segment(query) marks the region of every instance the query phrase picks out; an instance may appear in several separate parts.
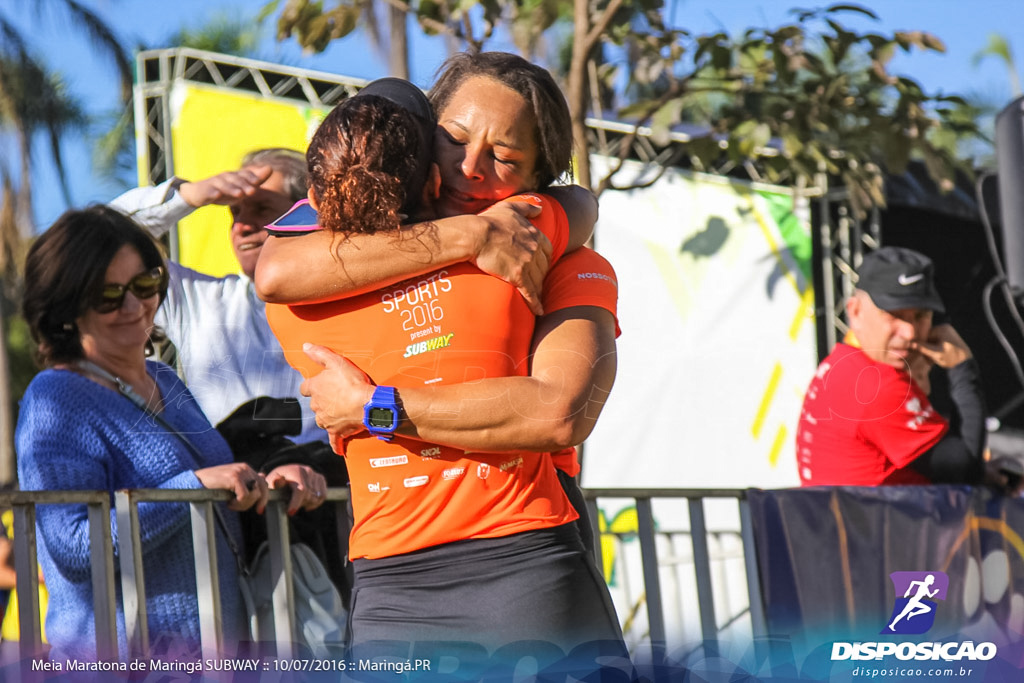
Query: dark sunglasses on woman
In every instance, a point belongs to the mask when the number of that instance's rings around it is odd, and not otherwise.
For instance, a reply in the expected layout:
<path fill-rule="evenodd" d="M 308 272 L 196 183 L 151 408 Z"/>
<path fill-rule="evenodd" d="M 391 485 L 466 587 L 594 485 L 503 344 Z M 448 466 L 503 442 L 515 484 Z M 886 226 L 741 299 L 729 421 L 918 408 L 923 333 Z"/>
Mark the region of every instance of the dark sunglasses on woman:
<path fill-rule="evenodd" d="M 126 284 L 105 284 L 101 290 L 92 307 L 97 313 L 108 313 L 118 310 L 123 304 L 126 292 L 130 291 L 138 300 L 144 300 L 160 293 L 166 282 L 166 271 L 164 267 L 160 266 L 135 276 Z"/>

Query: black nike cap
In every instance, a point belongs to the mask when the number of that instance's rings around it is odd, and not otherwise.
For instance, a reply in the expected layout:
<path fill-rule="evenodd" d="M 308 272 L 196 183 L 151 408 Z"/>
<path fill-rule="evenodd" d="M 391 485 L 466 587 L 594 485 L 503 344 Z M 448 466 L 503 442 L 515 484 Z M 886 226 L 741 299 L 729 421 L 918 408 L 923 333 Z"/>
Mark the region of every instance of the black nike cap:
<path fill-rule="evenodd" d="M 857 288 L 867 293 L 878 308 L 888 311 L 903 309 L 928 309 L 938 313 L 945 313 L 944 305 L 934 285 L 934 264 L 928 257 L 916 251 L 901 247 L 882 247 L 866 255 L 858 271 Z"/>

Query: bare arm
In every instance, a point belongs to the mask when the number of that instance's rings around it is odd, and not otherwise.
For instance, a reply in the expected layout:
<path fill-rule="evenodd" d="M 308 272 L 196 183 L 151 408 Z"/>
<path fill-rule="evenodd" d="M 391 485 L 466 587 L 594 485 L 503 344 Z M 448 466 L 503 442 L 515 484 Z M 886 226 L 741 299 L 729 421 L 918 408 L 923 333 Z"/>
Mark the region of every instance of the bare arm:
<path fill-rule="evenodd" d="M 591 191 L 581 186 L 571 185 L 567 186 L 555 186 L 545 189 L 544 193 L 554 198 L 563 208 L 566 213 L 569 224 L 569 240 L 565 251 L 569 252 L 589 243 L 596 223 L 598 219 L 599 207 L 597 199 Z"/>
<path fill-rule="evenodd" d="M 342 238 L 325 231 L 292 237 L 269 237 L 262 249 L 255 275 L 256 292 L 264 300 L 275 303 L 313 303 L 357 295 L 456 263 L 470 260 L 483 270 L 516 285 L 534 311 L 540 313 L 540 290 L 548 267 L 551 248 L 550 241 L 527 220 L 538 213 L 538 208 L 523 202 L 501 202 L 478 216 L 458 216 L 410 226 L 384 234 L 365 235 L 357 234 Z"/>
<path fill-rule="evenodd" d="M 173 178 L 155 187 L 140 187 L 129 191 L 112 200 L 109 205 L 131 218 L 153 236 L 159 238 L 168 232 L 175 223 L 187 216 L 197 208 L 213 204 L 228 205 L 259 193 L 260 185 L 268 179 L 274 169 L 266 166 L 253 166 L 237 171 L 227 171 L 196 182 Z"/>
<path fill-rule="evenodd" d="M 579 444 L 590 434 L 612 387 L 616 371 L 615 326 L 613 314 L 603 309 L 588 306 L 563 309 L 538 321 L 534 339 L 534 353 L 529 377 L 492 378 L 465 384 L 400 389 L 398 393 L 404 409 L 404 416 L 397 433 L 466 450 L 487 451 L 518 450 L 549 452 Z M 302 393 L 313 396 L 311 404 L 319 423 L 334 435 L 346 436 L 362 431 L 362 407 L 369 399 L 374 389 L 361 371 L 346 360 L 321 347 L 310 347 L 306 353 L 326 366 L 324 371 L 303 383 Z"/>
<path fill-rule="evenodd" d="M 235 171 L 224 172 L 199 181 L 184 181 L 178 187 L 178 192 L 189 205 L 197 208 L 213 204 L 228 205 L 241 199 L 255 194 L 272 173 L 273 169 L 268 166 L 253 166 Z"/>

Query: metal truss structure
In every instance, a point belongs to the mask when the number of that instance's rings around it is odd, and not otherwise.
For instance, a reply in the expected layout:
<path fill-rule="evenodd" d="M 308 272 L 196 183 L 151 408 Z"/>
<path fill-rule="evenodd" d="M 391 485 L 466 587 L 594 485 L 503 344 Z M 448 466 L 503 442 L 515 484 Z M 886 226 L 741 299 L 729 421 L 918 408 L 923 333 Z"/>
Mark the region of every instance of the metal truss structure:
<path fill-rule="evenodd" d="M 265 98 L 328 108 L 354 94 L 365 84 L 365 80 L 186 48 L 174 48 L 140 52 L 136 59 L 138 77 L 135 89 L 135 117 L 137 130 L 142 127 L 137 139 L 141 159 L 145 160 L 145 179 L 154 184 L 162 182 L 174 174 L 171 146 L 171 121 L 169 97 L 173 83 L 182 81 L 218 87 L 237 92 L 248 92 Z"/>
<path fill-rule="evenodd" d="M 255 94 L 270 99 L 327 108 L 341 102 L 366 84 L 366 80 L 186 48 L 174 48 L 141 52 L 137 57 L 137 82 L 135 88 L 135 114 L 138 150 L 143 182 L 157 184 L 174 175 L 171 135 L 170 95 L 173 84 L 181 81 Z M 841 317 L 842 303 L 852 290 L 855 270 L 864 252 L 879 246 L 880 222 L 877 209 L 865 221 L 854 218 L 844 187 L 828 189 L 823 187 L 802 189 L 802 196 L 815 199 L 811 217 L 815 250 L 814 276 L 819 353 L 828 350 L 847 330 Z M 593 118 L 587 120 L 589 142 L 594 153 L 617 159 L 628 144 L 624 157 L 657 168 L 679 166 L 709 173 L 738 177 L 756 182 L 764 182 L 753 159 L 737 164 L 722 154 L 722 162 L 713 168 L 702 167 L 687 152 L 686 143 L 701 133 L 697 128 L 674 130 L 666 140 L 655 141 L 651 129 L 615 121 Z"/>
<path fill-rule="evenodd" d="M 859 268 L 865 254 L 881 246 L 881 218 L 879 208 L 873 207 L 865 218 L 856 218 L 848 200 L 848 193 L 843 187 L 828 190 L 820 196 L 812 224 L 816 229 L 814 233 L 814 267 L 818 358 L 822 360 L 849 329 L 844 317 L 845 301 L 853 292 L 857 279 L 856 272 Z"/>

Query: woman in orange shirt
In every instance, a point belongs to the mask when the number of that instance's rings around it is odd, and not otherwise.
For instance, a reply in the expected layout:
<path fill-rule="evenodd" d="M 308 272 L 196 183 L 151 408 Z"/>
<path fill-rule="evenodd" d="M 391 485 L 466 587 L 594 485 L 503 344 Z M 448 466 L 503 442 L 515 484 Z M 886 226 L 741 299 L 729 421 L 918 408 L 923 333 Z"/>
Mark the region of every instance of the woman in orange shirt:
<path fill-rule="evenodd" d="M 571 522 L 576 516 L 561 490 L 549 455 L 516 451 L 473 453 L 403 437 L 390 432 L 384 441 L 371 434 L 356 434 L 337 444 L 349 460 L 356 522 L 352 544 L 357 576 L 353 607 L 353 634 L 357 647 L 373 639 L 454 639 L 494 648 L 525 640 L 543 640 L 569 649 L 585 642 L 612 640 L 616 655 L 624 652 L 605 586 L 584 554 Z M 466 370 L 488 378 L 524 374 L 534 318 L 513 288 L 464 263 L 340 302 L 290 308 L 268 306 L 268 316 L 291 362 L 309 371 L 319 369 L 301 358 L 301 341 L 329 337 L 327 345 L 348 355 L 379 384 L 414 385 L 458 383 L 472 378 Z M 348 225 L 370 226 L 369 231 L 395 229 L 407 197 L 399 191 L 416 172 L 401 165 L 400 136 L 386 126 L 401 117 L 392 107 L 375 123 L 373 107 L 354 99 L 333 111 L 310 144 L 311 198 L 321 210 L 321 223 L 335 234 L 351 234 Z M 472 154 L 489 145 L 513 150 L 508 167 L 495 180 L 519 179 L 508 186 L 558 174 L 546 169 L 532 114 L 522 95 L 489 76 L 473 76 L 452 88 L 449 99 L 490 91 L 489 102 L 516 124 L 511 127 L 480 126 L 479 113 L 455 121 L 448 145 L 473 147 Z M 557 258 L 569 238 L 559 206 L 537 195 L 524 200 L 544 205 L 545 226 Z M 476 210 L 475 197 L 465 189 L 440 192 L 460 210 Z M 392 158 L 399 177 L 389 186 L 373 166 L 375 156 Z M 487 140 L 471 137 L 483 127 Z M 466 132 L 466 142 L 454 136 Z"/>

